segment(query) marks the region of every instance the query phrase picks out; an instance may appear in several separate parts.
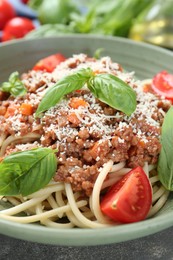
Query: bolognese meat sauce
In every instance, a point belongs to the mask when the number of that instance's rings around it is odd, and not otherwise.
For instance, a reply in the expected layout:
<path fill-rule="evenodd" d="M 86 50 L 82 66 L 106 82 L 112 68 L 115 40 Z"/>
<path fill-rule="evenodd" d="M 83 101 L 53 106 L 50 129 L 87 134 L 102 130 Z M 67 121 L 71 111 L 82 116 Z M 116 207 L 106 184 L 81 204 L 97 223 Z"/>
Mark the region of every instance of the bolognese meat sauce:
<path fill-rule="evenodd" d="M 58 182 L 70 182 L 74 191 L 83 191 L 85 194 L 90 195 L 99 172 L 104 163 L 111 159 L 115 163 L 126 161 L 126 166 L 132 168 L 138 166 L 144 166 L 145 162 L 153 165 L 157 162 L 159 153 L 161 148 L 160 140 L 160 132 L 164 116 L 170 106 L 170 102 L 151 93 L 143 91 L 143 87 L 140 81 L 135 80 L 133 73 L 124 72 L 119 64 L 115 63 L 108 57 L 104 57 L 99 60 L 87 57 L 87 55 L 81 54 L 72 57 L 63 62 L 51 73 L 36 71 L 30 71 L 22 75 L 22 80 L 29 92 L 23 97 L 14 98 L 1 94 L 0 109 L 0 114 L 1 132 L 7 136 L 11 135 L 19 137 L 24 136 L 30 133 L 34 133 L 39 135 L 28 144 L 20 143 L 20 138 L 16 139 L 16 143 L 9 144 L 6 149 L 4 156 L 15 151 L 25 150 L 40 146 L 49 147 L 57 150 L 58 165 L 54 180 Z M 86 68 L 89 67 L 96 73 L 107 73 L 115 75 L 127 83 L 136 91 L 137 97 L 137 106 L 135 111 L 131 116 L 127 116 L 122 112 L 116 110 L 96 99 L 90 91 L 85 86 L 80 90 L 75 91 L 69 94 L 54 107 L 45 112 L 42 118 L 35 119 L 34 114 L 38 106 L 48 87 L 53 86 L 59 79 L 76 71 L 81 68 Z M 33 115 L 22 115 L 19 108 L 22 103 L 28 103 L 32 105 Z M 6 112 L 10 106 L 16 109 L 7 117 Z"/>

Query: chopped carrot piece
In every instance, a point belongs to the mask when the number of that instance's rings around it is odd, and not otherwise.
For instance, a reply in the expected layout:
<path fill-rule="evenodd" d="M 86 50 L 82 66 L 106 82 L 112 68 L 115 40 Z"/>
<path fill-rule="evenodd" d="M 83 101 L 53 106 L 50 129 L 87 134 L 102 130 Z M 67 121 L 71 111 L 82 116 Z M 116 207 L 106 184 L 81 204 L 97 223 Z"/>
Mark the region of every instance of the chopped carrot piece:
<path fill-rule="evenodd" d="M 143 87 L 143 92 L 153 92 L 152 89 L 151 84 L 145 84 Z"/>
<path fill-rule="evenodd" d="M 7 110 L 5 106 L 0 106 L 0 115 L 3 116 L 4 116 Z"/>
<path fill-rule="evenodd" d="M 33 108 L 31 104 L 26 103 L 22 103 L 19 109 L 20 109 L 21 114 L 26 115 L 28 116 L 33 114 Z"/>
<path fill-rule="evenodd" d="M 96 70 L 92 73 L 94 73 L 94 75 L 100 74 L 104 74 L 105 72 L 100 70 Z"/>
<path fill-rule="evenodd" d="M 7 109 L 5 114 L 4 117 L 7 118 L 11 116 L 14 116 L 15 112 L 18 108 L 18 106 L 12 105 L 10 105 Z"/>
<path fill-rule="evenodd" d="M 108 142 L 109 141 L 105 140 L 101 142 L 97 141 L 94 143 L 93 147 L 89 149 L 89 153 L 93 159 L 97 160 L 97 157 L 99 160 L 99 157 L 106 157 L 107 154 L 110 150 L 108 143 Z"/>
<path fill-rule="evenodd" d="M 71 113 L 67 116 L 67 120 L 71 123 L 77 126 L 80 124 L 80 120 L 78 118 L 75 113 Z"/>
<path fill-rule="evenodd" d="M 89 150 L 90 155 L 95 159 L 100 155 L 101 150 L 100 147 L 101 149 L 99 142 L 95 142 L 94 146 Z"/>
<path fill-rule="evenodd" d="M 139 140 L 138 145 L 144 148 L 145 146 L 145 142 L 143 140 Z"/>
<path fill-rule="evenodd" d="M 87 107 L 88 105 L 88 104 L 84 99 L 76 97 L 74 97 L 70 99 L 69 106 L 72 108 L 76 109 L 81 106 L 83 107 Z"/>

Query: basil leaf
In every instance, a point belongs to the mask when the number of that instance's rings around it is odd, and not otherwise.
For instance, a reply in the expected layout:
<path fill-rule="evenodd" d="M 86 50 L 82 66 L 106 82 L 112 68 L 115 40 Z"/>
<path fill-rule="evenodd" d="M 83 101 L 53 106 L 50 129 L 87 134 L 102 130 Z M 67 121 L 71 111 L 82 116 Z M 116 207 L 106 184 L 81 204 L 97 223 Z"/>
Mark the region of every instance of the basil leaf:
<path fill-rule="evenodd" d="M 168 111 L 165 116 L 164 121 L 162 126 L 161 141 L 162 146 L 161 151 L 159 156 L 158 165 L 158 172 L 159 178 L 164 187 L 169 190 L 173 191 L 173 105 Z"/>
<path fill-rule="evenodd" d="M 85 69 L 83 68 L 74 73 L 75 74 L 69 75 L 67 76 L 58 81 L 54 86 L 48 89 L 39 105 L 35 114 L 36 117 L 40 117 L 42 112 L 43 112 L 56 105 L 65 95 L 74 91 L 82 88 L 92 75 L 93 73 L 91 69 L 89 68 Z"/>
<path fill-rule="evenodd" d="M 101 54 L 104 50 L 104 48 L 101 48 L 97 49 L 94 53 L 93 57 L 96 59 L 100 59 L 101 55 Z"/>
<path fill-rule="evenodd" d="M 38 148 L 30 150 L 14 153 L 6 157 L 0 164 L 0 195 L 5 196 L 21 195 L 26 196 L 46 186 L 55 174 L 57 167 L 57 162 L 56 157 L 53 150 L 49 148 Z"/>
<path fill-rule="evenodd" d="M 94 77 L 91 78 L 88 83 L 88 87 L 92 93 L 93 93 L 96 98 L 114 108 L 123 112 L 127 115 L 129 116 L 130 115 L 135 111 L 136 107 L 136 94 L 134 90 L 127 84 L 123 81 L 115 76 L 110 74 L 99 74 Z"/>
<path fill-rule="evenodd" d="M 10 163 L 6 164 L 3 163 L 3 161 L 0 165 L 0 193 L 2 196 L 5 195 L 17 195 L 19 194 L 18 189 L 18 177 L 20 177 L 21 171 L 20 166 L 17 164 Z"/>
<path fill-rule="evenodd" d="M 0 85 L 0 90 L 5 91 L 3 92 L 8 92 L 12 95 L 16 97 L 17 96 L 21 96 L 25 95 L 27 91 L 23 83 L 19 78 L 19 73 L 17 72 L 13 72 L 9 77 L 9 81 L 7 82 L 2 83 L 1 87 Z"/>

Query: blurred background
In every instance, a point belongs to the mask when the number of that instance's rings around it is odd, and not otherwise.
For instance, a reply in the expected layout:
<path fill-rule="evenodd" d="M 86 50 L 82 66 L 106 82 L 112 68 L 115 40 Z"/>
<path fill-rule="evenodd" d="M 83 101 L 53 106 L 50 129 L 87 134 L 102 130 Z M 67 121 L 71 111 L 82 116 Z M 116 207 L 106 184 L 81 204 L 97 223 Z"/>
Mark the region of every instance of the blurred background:
<path fill-rule="evenodd" d="M 0 0 L 0 42 L 10 41 L 17 38 L 34 38 L 54 36 L 65 34 L 86 34 L 109 35 L 130 38 L 137 41 L 142 41 L 156 45 L 173 50 L 173 0 L 103 0 L 105 1 L 99 0 Z"/>

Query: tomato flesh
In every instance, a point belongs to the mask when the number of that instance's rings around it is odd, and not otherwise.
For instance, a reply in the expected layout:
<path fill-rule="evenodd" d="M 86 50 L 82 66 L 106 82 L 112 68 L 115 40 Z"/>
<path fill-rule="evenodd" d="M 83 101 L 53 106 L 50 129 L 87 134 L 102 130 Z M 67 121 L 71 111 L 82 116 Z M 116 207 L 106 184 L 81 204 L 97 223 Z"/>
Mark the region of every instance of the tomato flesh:
<path fill-rule="evenodd" d="M 30 1 L 28 0 L 22 0 L 23 3 L 26 4 Z"/>
<path fill-rule="evenodd" d="M 49 72 L 52 72 L 56 67 L 58 65 L 63 61 L 65 61 L 66 58 L 61 54 L 59 53 L 55 54 L 54 54 L 42 59 L 36 63 L 36 64 L 33 68 L 33 70 L 39 71 L 38 70 Z"/>
<path fill-rule="evenodd" d="M 112 220 L 124 223 L 131 223 L 140 221 L 145 219 L 151 207 L 152 201 L 152 188 L 149 180 L 147 176 L 141 167 L 136 167 L 126 174 L 122 179 L 112 186 L 103 198 L 101 202 L 101 211 L 106 215 L 112 219 Z"/>
<path fill-rule="evenodd" d="M 13 7 L 8 1 L 4 0 L 0 0 L 0 29 L 1 31 L 9 20 L 16 16 L 16 13 L 14 8 Z"/>
<path fill-rule="evenodd" d="M 27 18 L 20 17 L 16 17 L 8 21 L 4 28 L 3 32 L 2 39 L 3 42 L 18 38 L 22 38 L 23 37 L 29 32 L 34 29 L 35 29 L 35 25 L 33 24 L 32 20 L 31 20 Z"/>
<path fill-rule="evenodd" d="M 152 81 L 152 85 L 151 85 L 154 92 L 161 96 L 163 96 L 167 99 L 169 99 L 173 101 L 173 74 L 170 74 L 166 71 L 161 71 L 160 73 L 156 74 Z"/>

